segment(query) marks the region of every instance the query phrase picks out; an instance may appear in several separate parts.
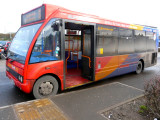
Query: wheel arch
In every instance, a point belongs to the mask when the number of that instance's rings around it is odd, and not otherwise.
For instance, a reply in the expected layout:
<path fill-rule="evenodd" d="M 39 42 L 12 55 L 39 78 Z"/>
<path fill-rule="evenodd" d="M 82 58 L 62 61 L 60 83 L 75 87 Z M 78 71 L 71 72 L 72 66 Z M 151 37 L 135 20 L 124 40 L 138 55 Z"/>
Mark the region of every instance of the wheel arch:
<path fill-rule="evenodd" d="M 56 74 L 51 73 L 48 73 L 44 74 L 36 79 L 33 86 L 34 87 L 35 84 L 37 80 L 43 77 L 48 75 L 53 77 L 57 80 L 58 84 L 58 92 L 62 90 L 63 90 L 62 84 L 63 84 L 60 79 Z M 33 89 L 33 88 L 32 88 L 32 89 Z"/>
<path fill-rule="evenodd" d="M 142 62 L 142 70 L 144 70 L 144 60 L 142 59 L 138 60 Z"/>

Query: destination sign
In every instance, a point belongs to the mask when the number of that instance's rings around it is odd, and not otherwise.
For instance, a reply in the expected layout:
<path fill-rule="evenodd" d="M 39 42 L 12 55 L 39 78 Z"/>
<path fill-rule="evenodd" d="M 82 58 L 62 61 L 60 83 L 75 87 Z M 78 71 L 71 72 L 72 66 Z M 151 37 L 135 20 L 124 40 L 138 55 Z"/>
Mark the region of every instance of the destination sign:
<path fill-rule="evenodd" d="M 44 5 L 31 11 L 24 14 L 22 14 L 21 19 L 21 25 L 23 25 L 35 22 L 40 21 L 45 19 L 45 6 Z"/>

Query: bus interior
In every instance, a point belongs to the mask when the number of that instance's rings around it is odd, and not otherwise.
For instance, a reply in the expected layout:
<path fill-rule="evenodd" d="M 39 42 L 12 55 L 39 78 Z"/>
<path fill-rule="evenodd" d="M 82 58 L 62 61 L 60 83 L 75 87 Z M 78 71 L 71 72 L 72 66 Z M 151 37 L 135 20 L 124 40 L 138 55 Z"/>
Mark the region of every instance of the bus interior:
<path fill-rule="evenodd" d="M 77 23 L 65 22 L 65 66 L 66 84 L 66 88 L 68 88 L 73 87 L 90 82 L 92 78 L 91 75 L 91 70 L 92 66 L 91 65 L 92 61 L 91 52 L 91 45 L 93 37 L 92 35 L 93 27 L 94 26 L 89 25 L 79 24 Z"/>

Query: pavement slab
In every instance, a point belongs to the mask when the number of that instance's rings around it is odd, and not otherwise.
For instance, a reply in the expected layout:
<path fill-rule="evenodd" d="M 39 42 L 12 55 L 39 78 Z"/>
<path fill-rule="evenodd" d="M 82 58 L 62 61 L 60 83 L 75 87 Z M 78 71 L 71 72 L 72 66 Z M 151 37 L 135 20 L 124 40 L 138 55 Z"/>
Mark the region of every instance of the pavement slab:
<path fill-rule="evenodd" d="M 102 117 L 98 112 L 114 105 L 125 101 L 141 95 L 143 94 L 143 90 L 138 89 L 131 86 L 126 85 L 121 83 L 116 82 L 114 83 L 113 83 L 96 87 L 85 89 L 79 91 L 62 94 L 51 98 L 52 101 L 61 109 L 73 120 L 103 120 L 106 119 Z"/>
<path fill-rule="evenodd" d="M 38 99 L 40 100 L 36 100 L 24 103 L 17 104 L 13 106 L 15 112 L 18 119 L 19 120 L 68 120 L 68 119 L 64 114 L 51 100 L 47 99 Z"/>
<path fill-rule="evenodd" d="M 0 120 L 69 120 L 69 119 L 66 114 L 61 111 L 50 99 L 38 99 L 40 100 L 36 100 L 25 102 L 20 103 L 0 108 Z"/>

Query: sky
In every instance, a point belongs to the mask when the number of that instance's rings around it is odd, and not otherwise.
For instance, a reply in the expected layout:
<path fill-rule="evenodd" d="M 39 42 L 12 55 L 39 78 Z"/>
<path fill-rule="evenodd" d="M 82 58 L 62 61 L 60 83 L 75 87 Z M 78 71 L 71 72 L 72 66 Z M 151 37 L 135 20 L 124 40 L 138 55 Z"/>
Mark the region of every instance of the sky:
<path fill-rule="evenodd" d="M 111 20 L 128 23 L 131 24 L 139 24 L 143 25 L 154 26 L 160 28 L 160 17 L 159 13 L 160 9 L 159 0 L 1 0 L 0 3 L 0 33 L 5 33 L 16 32 L 21 25 L 21 14 L 24 13 L 45 3 L 61 6 L 68 9 L 79 12 L 96 15 L 97 16 Z"/>

